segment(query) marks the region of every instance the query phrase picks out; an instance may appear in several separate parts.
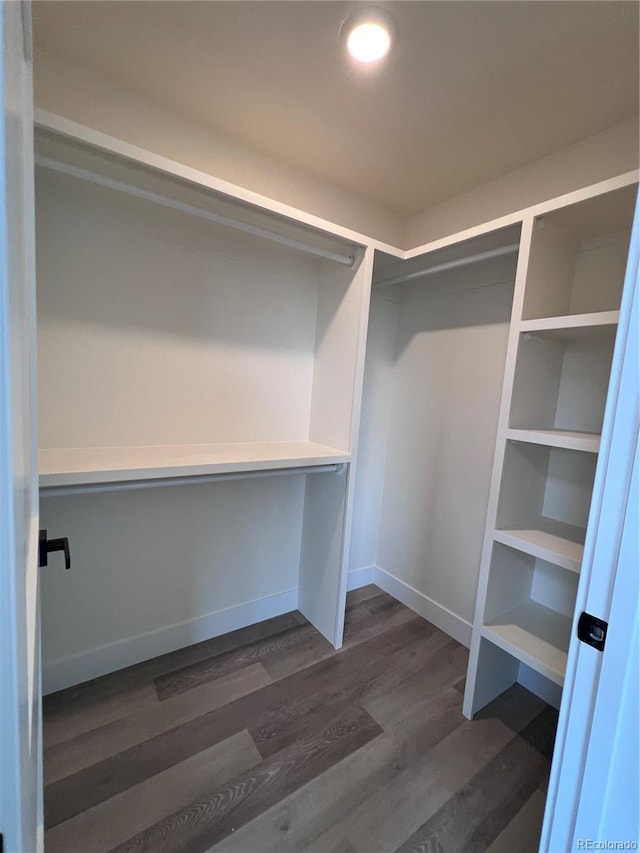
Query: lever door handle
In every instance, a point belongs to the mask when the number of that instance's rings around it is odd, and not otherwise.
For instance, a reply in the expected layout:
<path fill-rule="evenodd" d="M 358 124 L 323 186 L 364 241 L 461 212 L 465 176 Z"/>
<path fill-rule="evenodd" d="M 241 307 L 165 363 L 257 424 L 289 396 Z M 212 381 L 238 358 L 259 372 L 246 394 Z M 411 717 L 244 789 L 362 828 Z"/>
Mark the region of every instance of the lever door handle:
<path fill-rule="evenodd" d="M 48 554 L 53 552 L 60 551 L 64 552 L 65 560 L 65 569 L 70 569 L 71 562 L 68 537 L 52 539 L 48 539 L 47 530 L 40 530 L 39 535 L 39 567 L 46 567 L 48 564 Z"/>

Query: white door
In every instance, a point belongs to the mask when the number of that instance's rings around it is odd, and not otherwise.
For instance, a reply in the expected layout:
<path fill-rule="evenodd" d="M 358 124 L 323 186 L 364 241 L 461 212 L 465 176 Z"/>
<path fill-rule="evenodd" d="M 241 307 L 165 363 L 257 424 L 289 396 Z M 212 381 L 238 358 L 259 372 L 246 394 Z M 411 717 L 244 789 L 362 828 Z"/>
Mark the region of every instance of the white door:
<path fill-rule="evenodd" d="M 639 383 L 639 330 L 638 259 L 640 244 L 640 214 L 636 211 L 611 382 L 592 507 L 594 536 L 585 543 L 585 557 L 578 592 L 578 609 L 609 622 L 603 652 L 579 641 L 574 630 L 571 642 L 540 850 L 556 853 L 594 849 L 638 849 L 640 844 L 639 657 L 639 549 L 638 540 L 640 480 L 638 450 L 640 398 Z"/>
<path fill-rule="evenodd" d="M 640 463 L 637 446 L 634 471 L 622 539 L 605 652 L 594 713 L 574 832 L 574 849 L 581 839 L 592 839 L 599 842 L 610 841 L 628 845 L 640 842 L 640 762 L 639 739 L 640 714 L 639 693 L 640 653 L 639 619 L 638 536 Z"/>
<path fill-rule="evenodd" d="M 38 507 L 36 449 L 35 298 L 34 266 L 32 93 L 29 6 L 12 0 L 2 3 L 0 20 L 2 52 L 0 68 L 0 99 L 2 103 L 2 124 L 0 128 L 0 686 L 0 825 L 5 853 L 30 853 L 42 850 L 40 668 L 37 549 L 38 545 Z"/>

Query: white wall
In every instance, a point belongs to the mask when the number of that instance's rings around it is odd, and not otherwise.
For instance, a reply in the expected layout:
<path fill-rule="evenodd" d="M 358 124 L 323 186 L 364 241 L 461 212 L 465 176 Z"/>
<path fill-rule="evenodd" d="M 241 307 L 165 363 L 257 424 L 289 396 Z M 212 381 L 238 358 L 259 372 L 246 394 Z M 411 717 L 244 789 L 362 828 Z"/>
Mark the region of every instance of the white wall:
<path fill-rule="evenodd" d="M 393 385 L 395 349 L 398 315 L 398 306 L 374 294 L 371 301 L 366 353 L 363 395 L 351 540 L 350 571 L 368 568 L 376 564 L 379 527 L 383 493 L 388 431 Z"/>
<path fill-rule="evenodd" d="M 37 229 L 40 418 L 40 447 L 68 447 L 296 440 L 309 437 L 319 275 L 315 262 L 294 260 L 266 245 L 257 250 L 240 237 L 181 214 L 73 179 L 42 173 L 37 180 Z"/>
<path fill-rule="evenodd" d="M 51 537 L 68 536 L 73 566 L 68 572 L 54 555 L 41 573 L 44 692 L 48 692 L 296 608 L 305 482 L 304 474 L 210 484 L 153 488 L 137 491 L 46 498 L 41 501 L 41 525 Z"/>

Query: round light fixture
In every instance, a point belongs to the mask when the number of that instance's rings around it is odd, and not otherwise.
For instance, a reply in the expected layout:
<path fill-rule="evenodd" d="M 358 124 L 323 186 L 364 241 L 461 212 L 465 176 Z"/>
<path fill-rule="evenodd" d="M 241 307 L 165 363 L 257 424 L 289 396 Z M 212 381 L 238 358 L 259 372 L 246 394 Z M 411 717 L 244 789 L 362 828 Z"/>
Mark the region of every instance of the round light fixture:
<path fill-rule="evenodd" d="M 385 57 L 388 53 L 392 45 L 394 32 L 394 22 L 390 15 L 379 9 L 371 9 L 354 14 L 343 23 L 342 31 L 346 37 L 346 44 L 348 52 L 356 61 L 367 64 L 374 63 Z"/>

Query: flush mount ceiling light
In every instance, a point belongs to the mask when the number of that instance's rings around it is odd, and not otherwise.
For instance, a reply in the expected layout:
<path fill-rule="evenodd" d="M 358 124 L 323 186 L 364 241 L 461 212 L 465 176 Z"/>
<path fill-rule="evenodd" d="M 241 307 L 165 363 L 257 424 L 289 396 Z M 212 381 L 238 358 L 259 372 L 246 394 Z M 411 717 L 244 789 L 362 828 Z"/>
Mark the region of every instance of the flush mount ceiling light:
<path fill-rule="evenodd" d="M 341 34 L 345 40 L 347 49 L 352 58 L 361 63 L 368 64 L 374 63 L 384 58 L 388 53 L 392 45 L 395 31 L 395 26 L 392 17 L 384 11 L 379 9 L 370 9 L 360 11 L 346 19 L 341 28 Z"/>

